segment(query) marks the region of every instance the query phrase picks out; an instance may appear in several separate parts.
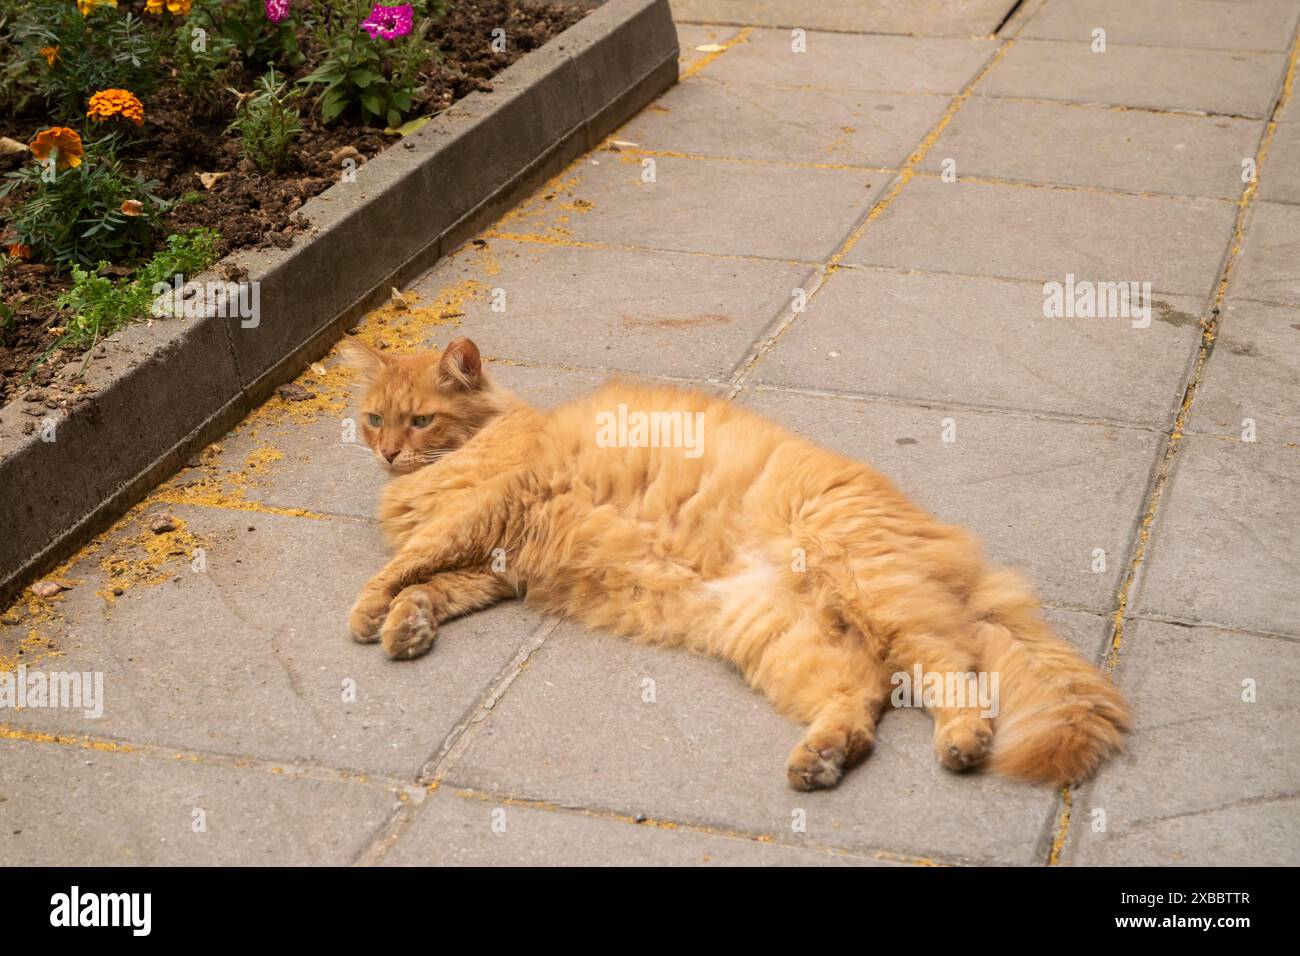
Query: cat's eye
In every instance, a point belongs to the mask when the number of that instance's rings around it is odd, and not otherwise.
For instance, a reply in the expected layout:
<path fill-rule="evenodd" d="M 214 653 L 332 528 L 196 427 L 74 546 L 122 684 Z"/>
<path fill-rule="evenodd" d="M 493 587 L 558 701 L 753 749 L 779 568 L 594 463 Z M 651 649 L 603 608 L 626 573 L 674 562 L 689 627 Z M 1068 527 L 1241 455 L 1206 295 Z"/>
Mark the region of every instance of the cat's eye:
<path fill-rule="evenodd" d="M 416 428 L 426 428 L 433 420 L 435 415 L 429 414 L 417 415 L 412 417 L 412 426 Z"/>
<path fill-rule="evenodd" d="M 380 428 L 382 425 L 382 418 L 379 414 L 373 413 L 369 413 L 368 418 L 370 426 L 374 428 Z"/>

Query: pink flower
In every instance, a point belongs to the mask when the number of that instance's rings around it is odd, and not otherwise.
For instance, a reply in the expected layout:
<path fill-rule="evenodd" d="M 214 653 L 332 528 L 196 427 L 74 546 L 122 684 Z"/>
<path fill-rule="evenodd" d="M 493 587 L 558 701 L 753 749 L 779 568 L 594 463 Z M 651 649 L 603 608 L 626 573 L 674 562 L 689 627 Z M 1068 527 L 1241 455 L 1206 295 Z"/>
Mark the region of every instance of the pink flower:
<path fill-rule="evenodd" d="M 265 12 L 268 19 L 277 24 L 289 15 L 289 0 L 265 0 Z"/>
<path fill-rule="evenodd" d="M 380 37 L 389 40 L 408 35 L 412 31 L 413 21 L 413 7 L 409 4 L 390 6 L 375 4 L 366 20 L 360 26 L 374 39 Z"/>

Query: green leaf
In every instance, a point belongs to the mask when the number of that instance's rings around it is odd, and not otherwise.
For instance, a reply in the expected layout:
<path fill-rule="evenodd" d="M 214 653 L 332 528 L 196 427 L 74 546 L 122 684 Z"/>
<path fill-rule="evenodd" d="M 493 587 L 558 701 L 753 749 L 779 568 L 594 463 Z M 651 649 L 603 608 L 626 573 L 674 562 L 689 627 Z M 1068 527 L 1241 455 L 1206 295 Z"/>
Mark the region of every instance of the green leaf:
<path fill-rule="evenodd" d="M 375 116 L 380 117 L 384 115 L 384 107 L 383 102 L 380 96 L 372 90 L 367 90 L 362 92 L 360 99 L 364 109 Z"/>
<path fill-rule="evenodd" d="M 336 84 L 344 77 L 346 72 L 343 64 L 333 60 L 329 60 L 297 82 L 306 85 L 317 83 L 323 83 Z"/>
<path fill-rule="evenodd" d="M 347 105 L 346 100 L 337 90 L 332 90 L 322 98 L 321 107 L 321 114 L 322 122 L 329 123 L 343 112 Z"/>
<path fill-rule="evenodd" d="M 349 76 L 354 85 L 362 89 L 369 87 L 374 81 L 380 78 L 377 74 L 364 68 L 358 68 L 351 71 Z"/>
<path fill-rule="evenodd" d="M 412 135 L 429 122 L 432 116 L 421 116 L 413 119 L 399 126 L 390 126 L 384 130 L 385 134 L 407 136 Z"/>

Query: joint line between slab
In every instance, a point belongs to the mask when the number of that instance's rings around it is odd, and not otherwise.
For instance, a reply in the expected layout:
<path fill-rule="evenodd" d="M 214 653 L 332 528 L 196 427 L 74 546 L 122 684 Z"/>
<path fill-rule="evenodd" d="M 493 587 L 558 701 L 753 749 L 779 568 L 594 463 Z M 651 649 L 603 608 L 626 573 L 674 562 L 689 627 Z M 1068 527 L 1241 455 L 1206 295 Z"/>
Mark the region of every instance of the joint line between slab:
<path fill-rule="evenodd" d="M 908 157 L 883 195 L 876 201 L 835 251 L 822 265 L 814 286 L 807 294 L 804 311 L 829 280 L 872 222 L 888 208 L 915 175 L 916 167 L 920 164 L 977 85 L 1001 60 L 1016 41 L 1011 37 L 1001 42 L 985 63 L 954 97 L 939 119 Z M 778 314 L 775 329 L 751 345 L 749 355 L 731 375 L 729 397 L 734 397 L 741 389 L 763 357 L 770 353 L 797 320 L 799 314 L 786 307 Z"/>
<path fill-rule="evenodd" d="M 505 795 L 468 787 L 456 786 L 455 796 L 461 799 L 490 802 L 532 810 L 599 819 L 653 829 L 688 832 L 791 849 L 804 849 L 853 858 L 862 858 L 906 864 L 914 866 L 949 867 L 966 865 L 953 861 L 943 861 L 928 857 L 920 857 L 888 850 L 841 847 L 824 844 L 781 842 L 771 835 L 682 821 L 654 818 L 598 808 L 562 804 L 542 799 Z"/>
<path fill-rule="evenodd" d="M 486 689 L 445 737 L 437 752 L 430 756 L 418 774 L 415 786 L 428 793 L 436 792 L 442 786 L 441 769 L 445 763 L 462 752 L 467 744 L 469 732 L 474 725 L 487 719 L 513 683 L 561 622 L 559 617 L 548 617 L 530 633 L 511 660 L 497 673 Z M 419 804 L 412 806 L 406 801 L 402 801 L 364 844 L 353 861 L 354 866 L 374 866 L 379 864 L 407 830 L 419 809 Z"/>
<path fill-rule="evenodd" d="M 410 786 L 407 782 L 382 774 L 369 773 L 301 762 L 294 760 L 278 761 L 257 757 L 134 742 L 124 739 L 95 735 L 46 731 L 0 724 L 0 741 L 6 740 L 34 744 L 51 744 L 105 753 L 134 754 L 145 758 L 235 770 L 248 770 L 286 778 L 304 778 L 323 781 L 340 781 L 379 786 L 392 791 L 400 791 Z"/>
<path fill-rule="evenodd" d="M 1166 444 L 1157 461 L 1153 480 L 1133 544 L 1131 561 L 1117 591 L 1115 609 L 1112 616 L 1112 635 L 1102 671 L 1113 679 L 1124 640 L 1128 606 L 1138 574 L 1144 565 L 1156 519 L 1181 448 L 1183 435 L 1208 362 L 1213 353 L 1222 306 L 1244 242 L 1248 213 L 1255 198 L 1278 124 L 1278 118 L 1292 96 L 1300 54 L 1300 31 L 1299 27 L 1293 35 L 1285 78 L 1258 147 L 1255 159 L 1256 176 L 1243 190 L 1225 258 L 1212 297 L 1208 320 L 1204 324 L 1201 344 L 1186 383 L 1183 398 Z M 1059 829 L 1047 861 L 1049 866 L 1057 866 L 1069 833 L 1071 790 L 1068 785 L 1063 788 Z"/>

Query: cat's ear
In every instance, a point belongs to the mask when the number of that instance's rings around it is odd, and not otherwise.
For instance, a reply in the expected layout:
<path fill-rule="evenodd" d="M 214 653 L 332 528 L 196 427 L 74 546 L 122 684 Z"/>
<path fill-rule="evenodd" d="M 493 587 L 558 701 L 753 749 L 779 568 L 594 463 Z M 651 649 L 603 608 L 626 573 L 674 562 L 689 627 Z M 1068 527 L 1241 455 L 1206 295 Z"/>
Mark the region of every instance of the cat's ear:
<path fill-rule="evenodd" d="M 344 338 L 339 348 L 339 353 L 345 365 L 356 371 L 364 382 L 372 383 L 380 377 L 387 366 L 388 358 L 380 351 L 354 337 Z"/>
<path fill-rule="evenodd" d="M 440 386 L 455 389 L 477 389 L 482 382 L 482 370 L 480 353 L 476 345 L 468 338 L 460 338 L 450 343 L 439 360 L 438 369 L 438 382 Z"/>

